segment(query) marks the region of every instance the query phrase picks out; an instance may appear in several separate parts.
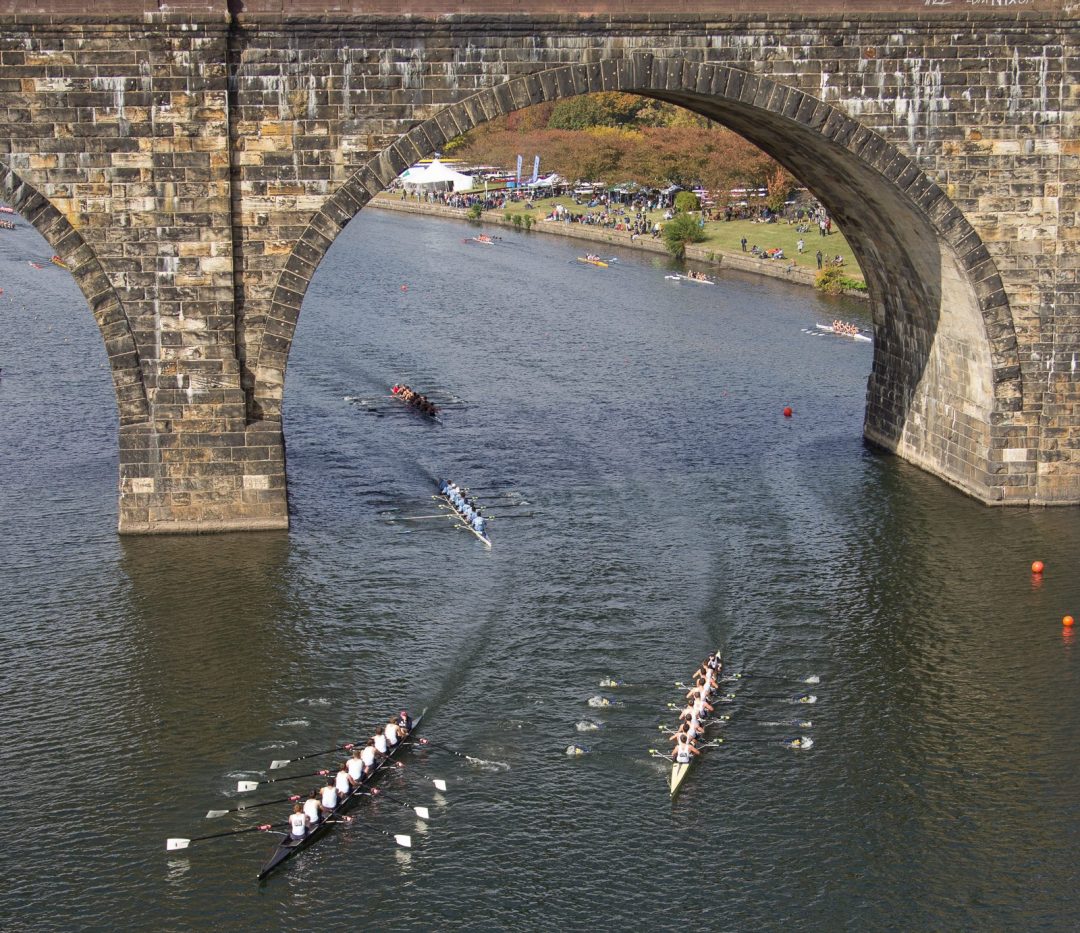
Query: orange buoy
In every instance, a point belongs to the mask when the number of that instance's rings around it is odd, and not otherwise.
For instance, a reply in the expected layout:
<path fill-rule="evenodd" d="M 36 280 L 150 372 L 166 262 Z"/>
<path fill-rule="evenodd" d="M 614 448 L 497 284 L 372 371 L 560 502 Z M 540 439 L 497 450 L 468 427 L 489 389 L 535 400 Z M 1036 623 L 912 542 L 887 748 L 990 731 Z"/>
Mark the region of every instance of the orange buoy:
<path fill-rule="evenodd" d="M 1070 615 L 1063 616 L 1062 625 L 1067 628 L 1071 628 L 1074 624 L 1074 618 Z"/>
<path fill-rule="evenodd" d="M 1042 561 L 1037 560 L 1032 563 L 1031 568 L 1032 573 L 1037 574 L 1043 573 L 1044 569 L 1044 565 Z"/>
<path fill-rule="evenodd" d="M 783 409 L 783 413 L 784 417 L 789 418 L 793 416 L 793 410 L 790 406 Z"/>

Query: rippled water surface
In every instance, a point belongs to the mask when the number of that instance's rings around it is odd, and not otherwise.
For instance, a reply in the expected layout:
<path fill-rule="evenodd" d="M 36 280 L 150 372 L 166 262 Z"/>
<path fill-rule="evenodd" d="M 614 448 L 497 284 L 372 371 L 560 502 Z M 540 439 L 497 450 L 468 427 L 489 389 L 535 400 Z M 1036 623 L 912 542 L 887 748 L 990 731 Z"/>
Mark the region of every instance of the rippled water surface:
<path fill-rule="evenodd" d="M 16 929 L 388 929 L 403 930 L 782 929 L 837 930 L 1069 929 L 1074 925 L 1080 844 L 1077 655 L 1058 620 L 1080 608 L 1077 510 L 988 510 L 920 471 L 866 449 L 859 437 L 870 346 L 812 334 L 815 322 L 866 314 L 780 283 L 722 276 L 716 288 L 669 282 L 659 261 L 623 252 L 607 270 L 577 264 L 572 240 L 509 233 L 493 248 L 464 242 L 469 226 L 367 212 L 347 228 L 310 287 L 291 359 L 285 403 L 293 526 L 287 534 L 121 539 L 115 534 L 116 416 L 102 343 L 82 296 L 27 225 L 0 233 L 0 580 L 3 586 L 2 770 L 8 827 L 0 927 Z M 402 800 L 432 806 L 429 826 L 383 799 L 260 885 L 254 877 L 273 844 L 258 832 L 166 854 L 163 841 L 283 819 L 283 805 L 210 821 L 204 811 L 237 805 L 236 780 L 266 776 L 269 761 L 355 738 L 401 704 L 428 709 L 427 736 L 490 763 L 480 766 L 437 750 L 411 754 L 385 787 Z M 734 686 L 727 746 L 708 751 L 672 806 L 663 763 L 651 757 L 681 680 L 717 645 L 747 678 Z M 495 512 L 491 552 L 444 520 L 386 521 L 429 513 L 433 477 L 445 474 L 477 489 Z M 374 399 L 399 378 L 465 399 L 437 425 L 404 411 L 371 412 L 345 397 Z M 771 724 L 811 717 L 815 748 L 795 753 L 776 741 L 799 730 Z M 820 674 L 815 707 L 791 705 L 807 675 Z M 400 850 L 382 832 L 412 832 L 414 848 Z M 619 700 L 607 711 L 586 706 L 597 693 Z M 1049 567 L 1040 585 L 1027 570 L 1036 557 Z M 599 689 L 609 674 L 631 686 Z"/>

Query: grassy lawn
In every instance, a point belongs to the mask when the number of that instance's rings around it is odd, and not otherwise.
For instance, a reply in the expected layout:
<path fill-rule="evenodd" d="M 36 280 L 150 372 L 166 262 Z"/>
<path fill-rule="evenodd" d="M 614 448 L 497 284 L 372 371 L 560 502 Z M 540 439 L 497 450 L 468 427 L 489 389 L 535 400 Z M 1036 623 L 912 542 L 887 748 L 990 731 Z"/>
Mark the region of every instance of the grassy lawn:
<path fill-rule="evenodd" d="M 816 271 L 816 252 L 819 248 L 827 259 L 839 254 L 844 258 L 844 268 L 847 275 L 853 278 L 863 278 L 853 253 L 845 238 L 833 227 L 832 235 L 821 237 L 815 224 L 811 225 L 808 233 L 799 233 L 794 225 L 789 225 L 785 222 L 766 224 L 749 221 L 715 221 L 705 225 L 706 240 L 695 246 L 718 251 L 741 252 L 740 238 L 747 238 L 747 249 L 756 244 L 763 249 L 780 248 L 784 250 L 785 260 L 794 260 L 798 265 Z M 543 198 L 533 202 L 533 209 L 527 210 L 522 203 L 515 203 L 502 210 L 492 213 L 531 215 L 535 223 L 541 217 L 549 214 L 555 204 L 561 203 L 572 213 L 585 213 L 590 209 L 574 204 L 571 197 Z M 663 223 L 663 211 L 655 211 L 648 214 L 650 224 L 656 221 Z M 797 241 L 801 238 L 805 241 L 804 253 L 800 256 L 797 251 Z M 600 213 L 600 208 L 592 208 L 592 213 Z"/>

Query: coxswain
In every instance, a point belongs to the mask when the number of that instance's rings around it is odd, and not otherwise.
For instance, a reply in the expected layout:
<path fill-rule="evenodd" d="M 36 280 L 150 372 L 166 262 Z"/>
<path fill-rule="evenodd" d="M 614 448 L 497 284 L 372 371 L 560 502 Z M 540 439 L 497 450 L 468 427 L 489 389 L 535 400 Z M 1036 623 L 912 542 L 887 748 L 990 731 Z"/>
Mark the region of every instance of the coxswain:
<path fill-rule="evenodd" d="M 309 820 L 301 804 L 298 803 L 294 805 L 293 810 L 288 819 L 290 827 L 290 834 L 292 838 L 299 839 L 305 836 L 309 827 Z"/>
<path fill-rule="evenodd" d="M 313 789 L 308 797 L 303 804 L 303 810 L 309 821 L 309 828 L 314 827 L 320 820 L 322 815 L 320 806 L 319 793 L 319 789 Z"/>
<path fill-rule="evenodd" d="M 481 516 L 477 514 L 474 517 L 472 524 L 473 528 L 478 534 L 483 535 L 485 527 L 485 519 Z"/>
<path fill-rule="evenodd" d="M 412 719 L 407 710 L 402 709 L 399 713 L 397 719 L 397 724 L 406 734 L 411 733 L 413 726 Z"/>
<path fill-rule="evenodd" d="M 364 765 L 360 749 L 354 749 L 352 756 L 346 763 L 349 777 L 352 781 L 354 786 L 359 783 L 363 775 L 364 769 Z"/>
<path fill-rule="evenodd" d="M 330 777 L 328 771 L 326 783 L 321 789 L 320 794 L 320 810 L 325 815 L 329 815 L 338 805 L 338 795 L 336 786 L 334 780 Z"/>

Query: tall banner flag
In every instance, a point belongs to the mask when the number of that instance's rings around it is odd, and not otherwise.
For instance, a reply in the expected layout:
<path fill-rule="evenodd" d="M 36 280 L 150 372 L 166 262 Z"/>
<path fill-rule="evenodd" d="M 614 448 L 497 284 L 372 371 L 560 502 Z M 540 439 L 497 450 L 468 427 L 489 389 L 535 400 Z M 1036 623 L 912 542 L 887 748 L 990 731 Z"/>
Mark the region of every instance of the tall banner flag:
<path fill-rule="evenodd" d="M 531 180 L 531 184 L 537 182 L 539 178 L 539 174 L 540 156 L 537 154 L 534 159 L 533 171 Z"/>
<path fill-rule="evenodd" d="M 521 186 L 522 160 L 522 155 L 518 154 L 517 158 L 516 175 L 516 186 L 519 190 Z"/>

